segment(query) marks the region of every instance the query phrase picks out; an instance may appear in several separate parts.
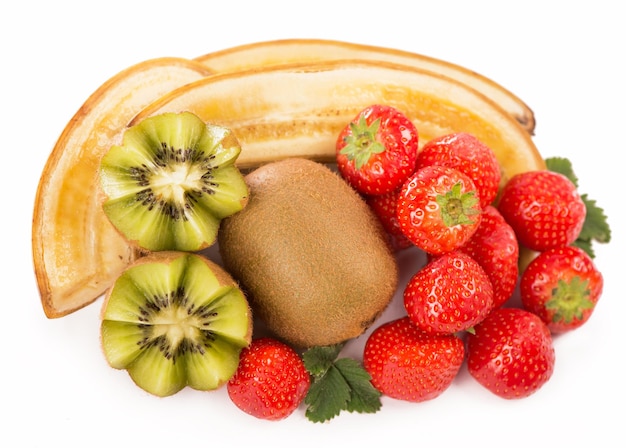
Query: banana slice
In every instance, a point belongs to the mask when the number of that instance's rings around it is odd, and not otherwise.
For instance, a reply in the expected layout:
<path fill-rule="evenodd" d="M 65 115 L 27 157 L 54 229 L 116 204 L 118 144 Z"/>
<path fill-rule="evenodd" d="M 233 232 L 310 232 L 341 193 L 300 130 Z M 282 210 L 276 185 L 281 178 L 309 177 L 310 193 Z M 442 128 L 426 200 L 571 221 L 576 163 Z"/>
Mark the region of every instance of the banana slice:
<path fill-rule="evenodd" d="M 535 118 L 533 112 L 521 99 L 505 88 L 492 80 L 461 66 L 445 61 L 419 54 L 389 48 L 339 41 L 319 39 L 286 39 L 260 42 L 230 48 L 196 57 L 196 60 L 204 64 L 216 73 L 225 73 L 289 63 L 325 62 L 342 59 L 359 59 L 397 63 L 438 73 L 459 81 L 482 93 L 505 109 L 532 135 L 535 128 Z"/>
<path fill-rule="evenodd" d="M 138 111 L 170 90 L 209 75 L 211 71 L 199 63 L 179 58 L 160 58 L 140 63 L 121 72 L 110 79 L 92 94 L 69 122 L 56 143 L 43 170 L 36 195 L 32 228 L 32 249 L 35 273 L 45 314 L 51 318 L 64 316 L 96 300 L 121 272 L 138 254 L 134 252 L 108 221 L 101 208 L 98 198 L 99 193 L 97 170 L 100 158 L 112 144 L 118 141 L 125 126 Z"/>
<path fill-rule="evenodd" d="M 417 127 L 421 144 L 435 137 L 454 132 L 465 131 L 473 134 L 494 150 L 502 168 L 502 183 L 518 172 L 544 168 L 544 163 L 528 132 L 503 108 L 468 86 L 445 76 L 407 66 L 377 61 L 338 60 L 320 63 L 296 64 L 212 76 L 174 90 L 140 112 L 131 123 L 135 123 L 148 116 L 166 112 L 191 111 L 203 119 L 232 129 L 243 147 L 237 163 L 242 168 L 254 167 L 271 161 L 292 157 L 304 157 L 327 163 L 335 161 L 335 141 L 342 127 L 363 108 L 374 103 L 388 104 L 401 110 L 413 120 Z"/>

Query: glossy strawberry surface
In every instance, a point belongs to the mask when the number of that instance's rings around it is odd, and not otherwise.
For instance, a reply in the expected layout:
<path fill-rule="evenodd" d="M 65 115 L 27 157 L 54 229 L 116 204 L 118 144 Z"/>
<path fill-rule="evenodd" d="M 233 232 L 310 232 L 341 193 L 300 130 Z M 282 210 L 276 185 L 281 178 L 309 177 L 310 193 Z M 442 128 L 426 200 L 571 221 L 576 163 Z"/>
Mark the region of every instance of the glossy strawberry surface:
<path fill-rule="evenodd" d="M 488 205 L 483 211 L 481 222 L 476 231 L 466 244 L 461 247 L 461 251 L 468 254 L 479 263 L 490 279 L 493 287 L 493 307 L 498 307 L 502 305 L 513 295 L 518 281 L 519 269 L 518 265 L 519 247 L 516 236 L 512 228 L 504 219 L 495 207 Z"/>
<path fill-rule="evenodd" d="M 553 375 L 555 360 L 555 353 L 552 337 L 548 328 L 540 318 L 531 312 L 518 308 L 499 308 L 492 311 L 481 323 L 476 326 L 474 334 L 467 333 L 467 364 L 470 374 L 484 387 L 496 395 L 506 399 L 517 399 L 527 397 L 538 391 Z"/>
<path fill-rule="evenodd" d="M 386 232 L 388 240 L 392 250 L 396 252 L 413 246 L 413 244 L 402 231 L 399 224 L 396 213 L 398 197 L 400 190 L 399 188 L 391 192 L 381 195 L 366 196 L 366 202 L 378 217 Z"/>
<path fill-rule="evenodd" d="M 466 132 L 460 132 L 442 136 L 428 141 L 419 152 L 416 170 L 429 165 L 443 165 L 457 169 L 470 177 L 476 186 L 481 206 L 485 207 L 493 202 L 496 197 L 501 179 L 500 166 L 494 152 L 485 144 L 473 135 Z"/>
<path fill-rule="evenodd" d="M 310 386 L 310 377 L 300 356 L 292 348 L 285 344 L 269 337 L 265 337 L 252 340 L 250 345 L 242 350 L 238 369 L 234 375 L 227 384 L 227 392 L 232 402 L 243 411 L 257 418 L 269 420 L 281 420 L 292 414 L 304 399 Z"/>
<path fill-rule="evenodd" d="M 528 266 L 521 276 L 520 285 L 520 291 L 523 306 L 528 310 L 538 315 L 547 325 L 553 333 L 561 333 L 575 329 L 583 325 L 591 316 L 602 294 L 603 288 L 603 277 L 588 254 L 581 249 L 570 246 L 562 248 L 553 249 L 540 253 Z"/>
<path fill-rule="evenodd" d="M 414 124 L 400 111 L 390 106 L 374 104 L 362 110 L 340 133 L 336 142 L 336 159 L 338 171 L 359 193 L 371 195 L 385 194 L 398 188 L 415 169 L 417 154 L 418 132 Z"/>
<path fill-rule="evenodd" d="M 417 170 L 403 185 L 398 198 L 397 213 L 399 225 L 405 235 L 419 248 L 430 254 L 438 255 L 454 250 L 466 243 L 476 230 L 480 223 L 482 210 L 473 181 L 468 176 L 453 168 L 442 166 L 432 165 Z"/>
<path fill-rule="evenodd" d="M 363 366 L 371 376 L 372 384 L 383 394 L 396 399 L 412 402 L 422 402 L 436 398 L 449 388 L 460 369 L 464 358 L 465 350 L 462 339 L 453 334 L 440 334 L 424 332 L 411 323 L 407 316 L 386 323 L 375 329 L 366 342 L 363 358 Z"/>
<path fill-rule="evenodd" d="M 409 281 L 403 293 L 404 305 L 409 317 L 413 323 L 421 329 L 428 332 L 451 333 L 467 330 L 481 321 L 491 310 L 493 302 L 493 289 L 490 279 L 478 263 L 468 255 L 459 251 L 454 251 L 440 256 L 433 259 L 417 272 Z"/>
<path fill-rule="evenodd" d="M 557 247 L 568 246 L 576 240 L 584 224 L 586 209 L 585 205 L 574 184 L 564 175 L 552 171 L 545 170 L 520 173 L 509 180 L 502 190 L 498 206 L 499 211 L 514 230 L 521 245 L 537 251 L 542 251 Z"/>

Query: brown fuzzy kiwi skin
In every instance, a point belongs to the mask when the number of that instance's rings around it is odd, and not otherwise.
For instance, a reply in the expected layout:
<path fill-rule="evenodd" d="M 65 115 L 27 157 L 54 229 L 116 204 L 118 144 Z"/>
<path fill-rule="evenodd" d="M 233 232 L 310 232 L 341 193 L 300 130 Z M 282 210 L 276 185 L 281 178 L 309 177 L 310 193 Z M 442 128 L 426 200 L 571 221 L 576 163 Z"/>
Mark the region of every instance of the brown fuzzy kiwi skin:
<path fill-rule="evenodd" d="M 388 306 L 398 286 L 398 267 L 394 256 L 387 243 L 382 226 L 360 195 L 326 165 L 304 159 L 294 158 L 268 163 L 245 176 L 250 192 L 248 204 L 245 209 L 223 220 L 218 236 L 219 250 L 225 268 L 240 284 L 247 294 L 254 313 L 273 334 L 298 348 L 332 345 L 354 338 L 364 333 Z"/>

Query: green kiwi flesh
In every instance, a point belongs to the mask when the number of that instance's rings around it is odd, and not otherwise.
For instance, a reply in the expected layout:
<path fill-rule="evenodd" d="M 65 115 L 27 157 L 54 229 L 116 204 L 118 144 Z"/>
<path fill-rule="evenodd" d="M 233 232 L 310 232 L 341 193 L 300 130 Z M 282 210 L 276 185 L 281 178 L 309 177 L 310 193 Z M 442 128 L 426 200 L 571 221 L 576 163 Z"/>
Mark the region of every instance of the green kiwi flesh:
<path fill-rule="evenodd" d="M 121 275 L 107 293 L 102 309 L 101 338 L 104 355 L 110 366 L 117 369 L 126 369 L 134 382 L 145 391 L 160 397 L 172 395 L 186 386 L 200 390 L 215 390 L 229 380 L 237 368 L 241 349 L 250 343 L 252 332 L 251 312 L 247 300 L 232 278 L 218 265 L 201 255 L 174 251 L 153 252 L 138 260 Z"/>
<path fill-rule="evenodd" d="M 112 223 L 125 238 L 140 247 L 152 251 L 165 250 L 197 251 L 214 244 L 221 219 L 239 211 L 245 206 L 248 193 L 243 176 L 234 164 L 242 148 L 228 128 L 206 123 L 190 112 L 178 113 L 168 113 L 150 117 L 127 129 L 124 134 L 122 144 L 112 146 L 102 158 L 99 171 L 102 189 L 105 197 L 103 204 L 104 212 Z"/>
<path fill-rule="evenodd" d="M 393 298 L 398 282 L 397 265 L 379 221 L 363 200 L 340 176 L 325 165 L 305 159 L 293 158 L 266 164 L 249 173 L 246 178 L 250 194 L 248 204 L 244 210 L 223 220 L 218 237 L 218 246 L 224 267 L 239 283 L 247 295 L 254 313 L 269 331 L 294 346 L 301 348 L 336 344 L 361 335 L 381 314 Z"/>

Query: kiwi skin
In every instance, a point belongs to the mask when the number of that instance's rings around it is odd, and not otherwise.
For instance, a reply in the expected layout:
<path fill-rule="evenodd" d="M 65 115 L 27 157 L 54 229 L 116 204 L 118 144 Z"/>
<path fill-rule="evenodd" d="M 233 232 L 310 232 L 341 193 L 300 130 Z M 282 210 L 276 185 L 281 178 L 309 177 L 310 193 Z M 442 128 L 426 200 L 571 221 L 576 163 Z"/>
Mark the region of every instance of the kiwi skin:
<path fill-rule="evenodd" d="M 223 220 L 218 235 L 219 252 L 225 268 L 241 285 L 246 292 L 254 313 L 271 333 L 297 348 L 332 345 L 362 335 L 383 312 L 392 299 L 398 285 L 398 267 L 380 222 L 359 194 L 326 165 L 305 159 L 293 158 L 270 163 L 251 172 L 245 177 L 249 190 L 249 201 L 245 209 Z"/>

